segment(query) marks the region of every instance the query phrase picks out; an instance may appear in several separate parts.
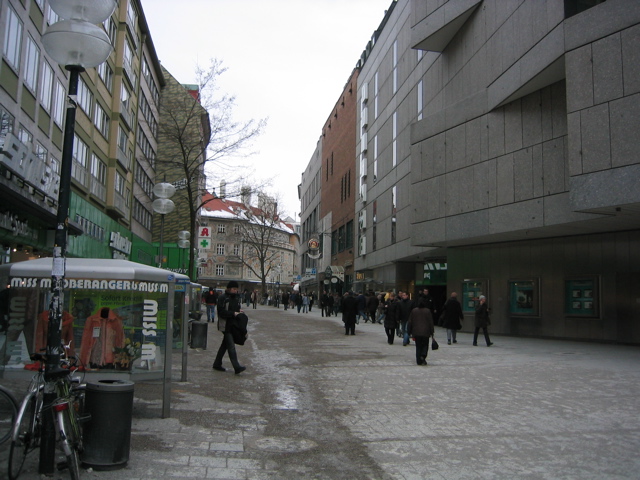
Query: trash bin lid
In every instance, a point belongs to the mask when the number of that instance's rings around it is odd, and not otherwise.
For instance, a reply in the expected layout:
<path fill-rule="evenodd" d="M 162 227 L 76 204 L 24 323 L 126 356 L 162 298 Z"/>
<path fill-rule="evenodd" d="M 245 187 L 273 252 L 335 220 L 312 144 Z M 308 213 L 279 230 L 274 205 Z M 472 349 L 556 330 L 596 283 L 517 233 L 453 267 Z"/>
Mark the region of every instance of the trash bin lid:
<path fill-rule="evenodd" d="M 106 379 L 104 380 L 100 380 L 96 382 L 87 383 L 86 388 L 89 391 L 99 391 L 107 393 L 118 392 L 126 392 L 134 390 L 134 382 L 123 380 L 113 379 L 115 380 Z"/>

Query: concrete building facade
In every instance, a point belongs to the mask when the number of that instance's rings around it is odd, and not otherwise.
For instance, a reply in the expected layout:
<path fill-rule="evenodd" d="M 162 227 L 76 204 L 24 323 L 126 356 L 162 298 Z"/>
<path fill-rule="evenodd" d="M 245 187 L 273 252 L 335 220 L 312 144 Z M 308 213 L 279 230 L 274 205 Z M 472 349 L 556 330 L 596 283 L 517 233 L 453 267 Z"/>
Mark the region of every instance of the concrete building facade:
<path fill-rule="evenodd" d="M 299 196 L 301 204 L 301 212 L 300 219 L 301 229 L 299 270 L 294 281 L 300 285 L 300 290 L 319 293 L 320 287 L 319 272 L 323 272 L 330 262 L 330 245 L 326 237 L 322 232 L 328 231 L 323 222 L 321 215 L 322 156 L 322 137 L 317 142 L 316 148 L 305 170 L 302 174 L 299 189 Z"/>
<path fill-rule="evenodd" d="M 640 239 L 639 154 L 640 87 L 638 71 L 640 48 L 640 3 L 633 1 L 581 2 L 479 0 L 451 1 L 400 0 L 393 5 L 360 73 L 361 102 L 368 108 L 367 170 L 358 172 L 366 191 L 355 207 L 364 218 L 356 267 L 374 285 L 414 290 L 426 284 L 440 293 L 458 291 L 466 314 L 471 320 L 478 295 L 487 294 L 492 311 L 492 330 L 497 333 L 586 340 L 640 343 Z"/>
<path fill-rule="evenodd" d="M 158 102 L 164 82 L 145 18 L 139 0 L 120 0 L 113 15 L 103 24 L 115 49 L 104 64 L 81 73 L 78 88 L 72 178 L 68 256 L 102 258 L 126 258 L 151 265 L 151 199 L 149 195 L 154 182 L 155 154 L 157 147 Z M 1 218 L 0 239 L 3 246 L 2 262 L 17 261 L 50 254 L 53 243 L 52 230 L 55 224 L 64 121 L 67 101 L 68 75 L 64 68 L 50 59 L 42 46 L 41 38 L 47 27 L 59 19 L 45 0 L 3 1 L 0 7 L 0 39 L 3 55 L 0 70 L 0 108 L 2 119 L 0 166 L 1 170 L 0 191 L 6 200 Z"/>

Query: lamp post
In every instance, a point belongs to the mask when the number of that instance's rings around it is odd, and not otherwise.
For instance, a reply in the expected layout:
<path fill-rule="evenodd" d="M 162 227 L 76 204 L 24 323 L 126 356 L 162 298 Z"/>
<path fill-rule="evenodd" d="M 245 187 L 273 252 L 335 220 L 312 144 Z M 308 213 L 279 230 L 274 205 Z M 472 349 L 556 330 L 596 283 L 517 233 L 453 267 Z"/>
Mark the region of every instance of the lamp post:
<path fill-rule="evenodd" d="M 105 0 L 101 2 L 87 2 L 83 0 L 50 0 L 49 5 L 63 20 L 50 25 L 42 37 L 43 46 L 50 57 L 69 71 L 69 84 L 62 154 L 53 256 L 51 294 L 46 354 L 45 372 L 50 374 L 60 368 L 61 346 L 61 332 L 64 298 L 65 259 L 67 243 L 69 209 L 71 193 L 71 179 L 77 90 L 79 74 L 87 68 L 93 68 L 106 61 L 113 49 L 108 36 L 103 29 L 95 25 L 105 21 L 114 11 L 116 4 L 114 0 Z M 55 440 L 55 430 L 53 424 L 53 412 L 47 408 L 43 426 L 43 433 L 40 454 L 39 472 L 45 474 L 54 474 Z M 50 404 L 55 398 L 55 393 L 45 393 L 44 404 Z"/>
<path fill-rule="evenodd" d="M 159 256 L 158 267 L 163 269 L 163 241 L 164 219 L 165 215 L 170 213 L 174 210 L 175 206 L 174 202 L 170 198 L 176 193 L 176 189 L 171 183 L 162 182 L 154 186 L 153 191 L 154 195 L 157 197 L 152 204 L 153 210 L 161 215 L 160 239 L 159 246 Z"/>

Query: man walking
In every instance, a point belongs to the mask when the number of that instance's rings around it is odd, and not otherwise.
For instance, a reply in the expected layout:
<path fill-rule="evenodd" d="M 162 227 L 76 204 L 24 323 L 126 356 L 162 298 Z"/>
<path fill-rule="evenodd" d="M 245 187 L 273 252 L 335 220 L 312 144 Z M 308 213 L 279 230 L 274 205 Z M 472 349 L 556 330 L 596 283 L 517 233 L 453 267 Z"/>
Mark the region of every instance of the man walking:
<path fill-rule="evenodd" d="M 238 293 L 238 283 L 235 281 L 230 281 L 227 285 L 226 293 L 218 299 L 218 329 L 222 331 L 223 335 L 223 339 L 213 364 L 213 369 L 219 371 L 224 371 L 226 370 L 222 365 L 223 356 L 228 352 L 229 358 L 236 375 L 247 369 L 239 364 L 237 357 L 235 343 L 232 332 L 232 328 L 237 316 L 244 313 L 241 308 L 241 302 Z"/>
<path fill-rule="evenodd" d="M 399 315 L 400 313 L 400 324 L 402 329 L 403 337 L 403 346 L 407 346 L 410 342 L 410 338 L 409 333 L 407 329 L 407 324 L 409 317 L 410 313 L 414 306 L 412 300 L 410 300 L 408 293 L 401 291 L 399 293 L 400 299 Z"/>
<path fill-rule="evenodd" d="M 209 290 L 203 296 L 204 303 L 206 304 L 207 318 L 207 322 L 215 322 L 215 314 L 218 296 L 213 287 L 209 287 Z"/>

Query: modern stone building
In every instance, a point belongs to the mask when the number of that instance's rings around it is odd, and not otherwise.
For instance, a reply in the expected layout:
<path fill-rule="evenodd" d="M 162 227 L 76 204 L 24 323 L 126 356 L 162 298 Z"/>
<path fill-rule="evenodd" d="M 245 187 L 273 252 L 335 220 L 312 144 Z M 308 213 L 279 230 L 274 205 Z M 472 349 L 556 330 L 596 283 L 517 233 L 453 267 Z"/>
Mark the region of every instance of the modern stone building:
<path fill-rule="evenodd" d="M 394 287 L 414 291 L 426 284 L 441 298 L 453 291 L 458 292 L 470 320 L 478 295 L 487 295 L 492 311 L 492 329 L 495 333 L 589 340 L 640 343 L 640 137 L 637 132 L 640 121 L 640 3 L 633 0 L 615 0 L 590 2 L 530 0 L 453 0 L 448 1 L 402 0 L 393 2 L 359 75 L 361 113 L 367 113 L 367 163 L 358 169 L 362 187 L 356 209 L 360 224 L 356 268 L 375 289 Z"/>

